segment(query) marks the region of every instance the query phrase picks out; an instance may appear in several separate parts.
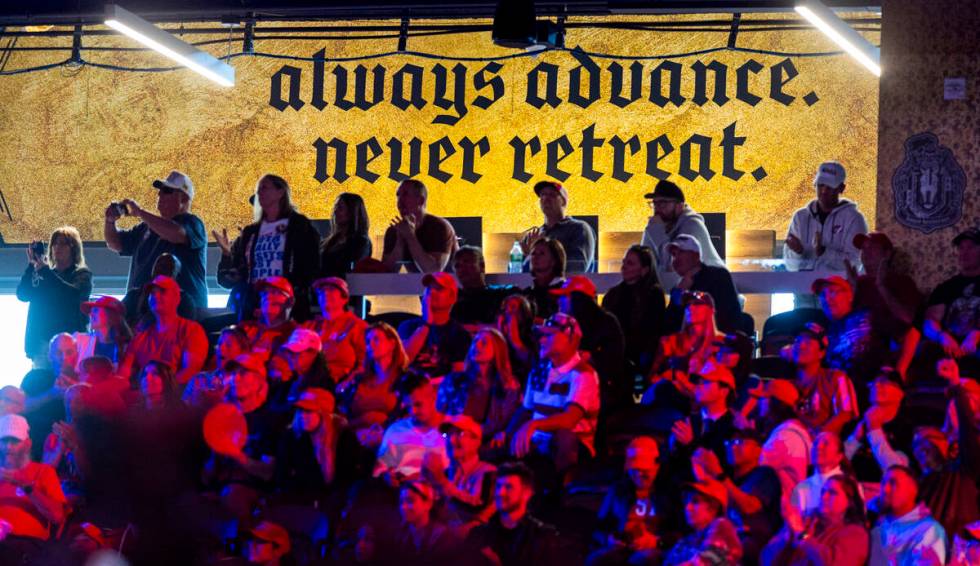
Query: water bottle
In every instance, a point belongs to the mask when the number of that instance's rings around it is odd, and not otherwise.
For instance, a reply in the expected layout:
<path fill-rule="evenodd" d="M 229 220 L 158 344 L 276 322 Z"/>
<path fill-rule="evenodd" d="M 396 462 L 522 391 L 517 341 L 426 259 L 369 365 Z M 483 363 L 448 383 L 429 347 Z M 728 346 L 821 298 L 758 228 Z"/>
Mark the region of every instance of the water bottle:
<path fill-rule="evenodd" d="M 523 270 L 523 265 L 524 255 L 519 242 L 516 239 L 510 251 L 508 267 L 508 273 L 521 273 Z"/>

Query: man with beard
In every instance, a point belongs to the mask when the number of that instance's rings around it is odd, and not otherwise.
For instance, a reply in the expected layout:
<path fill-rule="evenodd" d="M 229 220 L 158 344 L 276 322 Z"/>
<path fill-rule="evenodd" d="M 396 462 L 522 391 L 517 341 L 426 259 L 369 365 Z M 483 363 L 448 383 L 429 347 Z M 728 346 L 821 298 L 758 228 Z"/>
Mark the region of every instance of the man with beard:
<path fill-rule="evenodd" d="M 946 534 L 942 526 L 932 517 L 928 508 L 918 501 L 919 486 L 912 470 L 904 466 L 895 465 L 889 468 L 881 482 L 881 518 L 871 533 L 871 557 L 869 562 L 870 566 L 901 565 L 943 565 L 946 558 Z"/>
<path fill-rule="evenodd" d="M 473 528 L 466 544 L 482 558 L 481 564 L 493 564 L 503 566 L 521 566 L 529 564 L 544 565 L 557 565 L 563 563 L 562 554 L 559 550 L 559 538 L 555 528 L 540 521 L 529 514 L 527 505 L 534 494 L 534 479 L 532 471 L 521 463 L 504 464 L 498 469 L 495 496 L 497 511 L 487 524 Z"/>

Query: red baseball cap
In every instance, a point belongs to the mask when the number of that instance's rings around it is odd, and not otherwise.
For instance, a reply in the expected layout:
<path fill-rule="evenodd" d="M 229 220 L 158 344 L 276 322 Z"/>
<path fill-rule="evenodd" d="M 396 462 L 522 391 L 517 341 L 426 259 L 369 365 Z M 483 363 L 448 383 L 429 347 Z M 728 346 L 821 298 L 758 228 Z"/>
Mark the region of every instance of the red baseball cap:
<path fill-rule="evenodd" d="M 560 296 L 569 295 L 573 292 L 579 292 L 585 294 L 594 299 L 596 297 L 597 291 L 595 284 L 588 277 L 581 275 L 575 275 L 568 278 L 561 287 L 549 290 L 549 294 Z"/>
<path fill-rule="evenodd" d="M 540 181 L 534 185 L 534 191 L 536 195 L 540 197 L 542 191 L 549 188 L 556 190 L 563 199 L 566 204 L 569 202 L 569 196 L 566 188 L 560 183 L 556 181 L 547 180 L 545 181 Z"/>
<path fill-rule="evenodd" d="M 848 280 L 838 275 L 828 277 L 815 280 L 810 288 L 814 294 L 820 294 L 823 290 L 825 288 L 829 286 L 836 286 L 845 288 L 853 292 L 853 288 Z"/>
<path fill-rule="evenodd" d="M 164 275 L 157 275 L 154 279 L 145 286 L 148 289 L 155 287 L 171 292 L 179 294 L 181 290 L 175 279 Z"/>
<path fill-rule="evenodd" d="M 89 315 L 92 309 L 96 307 L 115 311 L 118 314 L 125 316 L 126 309 L 122 302 L 115 298 L 110 296 L 101 296 L 94 301 L 85 302 L 81 303 L 80 308 L 82 313 Z"/>
<path fill-rule="evenodd" d="M 293 286 L 285 277 L 279 276 L 270 277 L 261 279 L 255 283 L 255 287 L 258 292 L 270 289 L 275 290 L 285 295 L 291 299 L 294 298 L 294 293 Z"/>
<path fill-rule="evenodd" d="M 338 277 L 327 277 L 318 279 L 313 283 L 312 288 L 315 290 L 325 287 L 333 287 L 342 293 L 346 297 L 350 297 L 349 288 L 345 280 Z"/>
<path fill-rule="evenodd" d="M 482 427 L 472 417 L 462 414 L 447 416 L 438 429 L 442 432 L 448 432 L 452 429 L 457 429 L 461 431 L 470 433 L 478 439 L 482 439 Z"/>
<path fill-rule="evenodd" d="M 889 237 L 885 233 L 876 231 L 866 234 L 858 234 L 854 236 L 853 243 L 854 247 L 861 250 L 866 243 L 871 242 L 878 245 L 887 251 L 893 250 L 894 246 Z"/>
<path fill-rule="evenodd" d="M 734 390 L 736 386 L 735 378 L 731 371 L 726 367 L 715 364 L 708 364 L 702 371 L 697 374 L 703 380 L 717 382 L 725 385 Z"/>
<path fill-rule="evenodd" d="M 262 521 L 256 526 L 248 531 L 253 538 L 271 543 L 284 553 L 288 553 L 291 548 L 289 532 L 281 526 L 269 521 Z"/>
<path fill-rule="evenodd" d="M 223 368 L 226 371 L 238 367 L 258 373 L 266 374 L 266 358 L 260 354 L 254 353 L 245 353 L 225 362 Z"/>
<path fill-rule="evenodd" d="M 322 388 L 310 387 L 301 393 L 299 397 L 293 404 L 294 406 L 308 411 L 312 411 L 322 415 L 328 415 L 333 413 L 335 409 L 335 398 L 330 392 Z"/>
<path fill-rule="evenodd" d="M 434 285 L 443 288 L 458 291 L 458 285 L 454 276 L 448 273 L 439 271 L 441 272 L 426 273 L 422 279 L 422 284 L 426 287 L 430 287 Z"/>
<path fill-rule="evenodd" d="M 723 484 L 715 480 L 707 480 L 703 482 L 688 483 L 686 487 L 690 490 L 697 492 L 710 497 L 720 503 L 723 509 L 727 509 L 728 499 L 728 495 L 727 490 Z"/>

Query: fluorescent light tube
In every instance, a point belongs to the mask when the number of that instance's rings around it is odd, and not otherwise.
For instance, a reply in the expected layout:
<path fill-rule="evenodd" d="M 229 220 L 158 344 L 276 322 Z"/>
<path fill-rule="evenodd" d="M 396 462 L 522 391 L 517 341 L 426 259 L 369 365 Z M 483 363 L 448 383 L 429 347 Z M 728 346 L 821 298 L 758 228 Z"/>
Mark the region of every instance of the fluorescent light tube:
<path fill-rule="evenodd" d="M 214 57 L 117 5 L 109 4 L 107 8 L 105 24 L 111 28 L 164 55 L 206 77 L 222 86 L 233 87 L 235 82 L 235 71 L 233 67 Z"/>
<path fill-rule="evenodd" d="M 796 6 L 795 10 L 817 28 L 878 77 L 881 77 L 880 56 L 880 50 L 868 41 L 839 17 L 831 10 L 817 0 L 810 0 Z"/>

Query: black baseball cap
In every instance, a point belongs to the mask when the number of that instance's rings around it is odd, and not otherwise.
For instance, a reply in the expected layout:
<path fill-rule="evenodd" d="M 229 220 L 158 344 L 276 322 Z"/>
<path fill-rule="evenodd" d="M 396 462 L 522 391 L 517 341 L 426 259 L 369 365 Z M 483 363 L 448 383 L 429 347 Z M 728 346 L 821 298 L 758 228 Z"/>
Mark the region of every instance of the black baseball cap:
<path fill-rule="evenodd" d="M 662 180 L 657 183 L 653 192 L 644 194 L 644 199 L 652 199 L 657 198 L 672 199 L 681 202 L 685 201 L 684 195 L 681 189 L 673 182 L 665 180 Z"/>
<path fill-rule="evenodd" d="M 963 240 L 969 240 L 976 244 L 980 244 L 980 229 L 973 227 L 974 228 L 969 228 L 960 233 L 954 238 L 952 242 L 954 246 L 958 246 Z"/>

